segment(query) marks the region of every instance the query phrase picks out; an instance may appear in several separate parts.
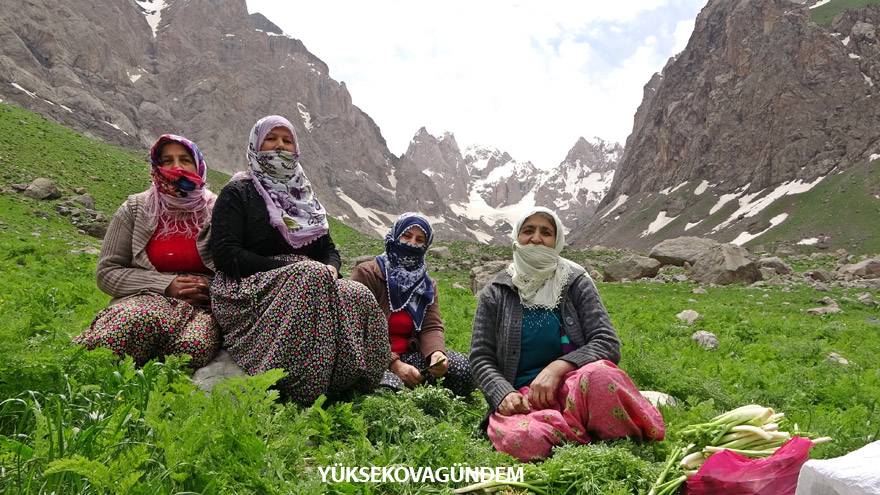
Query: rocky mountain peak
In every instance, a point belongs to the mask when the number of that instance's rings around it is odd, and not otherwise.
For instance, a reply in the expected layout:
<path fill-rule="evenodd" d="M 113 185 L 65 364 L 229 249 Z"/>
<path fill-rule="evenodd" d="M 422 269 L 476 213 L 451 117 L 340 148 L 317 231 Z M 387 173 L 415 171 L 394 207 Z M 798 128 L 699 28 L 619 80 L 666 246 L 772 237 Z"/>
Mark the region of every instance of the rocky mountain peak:
<path fill-rule="evenodd" d="M 808 7 L 785 0 L 711 0 L 698 16 L 688 47 L 645 86 L 646 97 L 638 109 L 617 177 L 602 205 L 612 203 L 619 195 L 655 191 L 697 178 L 719 185 L 726 193 L 747 185 L 752 192 L 793 179 L 812 180 L 836 168 L 846 168 L 865 159 L 870 150 L 878 148 L 872 129 L 880 114 L 876 105 L 866 104 L 877 91 L 873 83 L 878 60 L 868 61 L 843 42 L 845 33 L 838 36 L 811 22 Z"/>

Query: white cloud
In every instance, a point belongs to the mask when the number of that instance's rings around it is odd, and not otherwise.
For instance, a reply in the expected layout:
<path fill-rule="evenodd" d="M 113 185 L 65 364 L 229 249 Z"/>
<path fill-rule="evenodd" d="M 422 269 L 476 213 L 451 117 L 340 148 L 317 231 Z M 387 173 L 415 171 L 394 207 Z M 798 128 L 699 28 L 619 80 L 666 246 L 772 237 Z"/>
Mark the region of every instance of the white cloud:
<path fill-rule="evenodd" d="M 578 1 L 514 2 L 495 0 L 472 2 L 453 0 L 444 3 L 385 0 L 366 2 L 327 1 L 291 4 L 266 0 L 247 0 L 250 12 L 261 12 L 328 64 L 332 78 L 345 81 L 354 102 L 376 120 L 393 153 L 402 154 L 418 127 L 425 126 L 435 132 L 452 131 L 462 147 L 471 143 L 492 145 L 509 152 L 519 160 L 531 160 L 541 168 L 558 164 L 580 135 L 623 142 L 631 129 L 633 115 L 641 100 L 643 84 L 677 51 L 682 38 L 686 42 L 697 6 L 682 20 L 683 3 L 695 4 L 698 0 L 641 0 L 637 2 Z M 596 35 L 633 37 L 629 50 L 617 59 L 597 46 Z M 658 17 L 651 30 L 633 34 L 627 27 L 649 13 Z"/>

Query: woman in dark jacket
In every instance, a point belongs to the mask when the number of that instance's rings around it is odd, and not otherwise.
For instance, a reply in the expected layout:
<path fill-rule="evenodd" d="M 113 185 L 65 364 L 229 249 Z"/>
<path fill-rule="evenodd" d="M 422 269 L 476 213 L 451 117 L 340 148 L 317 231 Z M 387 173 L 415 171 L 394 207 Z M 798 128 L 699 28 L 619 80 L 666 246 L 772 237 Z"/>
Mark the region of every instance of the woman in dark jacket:
<path fill-rule="evenodd" d="M 321 394 L 338 395 L 351 389 L 370 390 L 377 385 L 390 360 L 386 322 L 372 294 L 362 285 L 338 278 L 340 256 L 330 236 L 326 212 L 316 197 L 299 161 L 299 146 L 294 128 L 286 118 L 270 115 L 258 121 L 251 131 L 247 150 L 248 170 L 235 175 L 218 196 L 213 215 L 211 247 L 218 274 L 212 285 L 212 309 L 224 333 L 224 344 L 234 361 L 251 375 L 275 368 L 282 368 L 288 375 L 278 383 L 282 393 L 299 403 L 310 404 Z"/>
<path fill-rule="evenodd" d="M 566 441 L 586 443 L 595 438 L 606 439 L 628 436 L 660 440 L 664 435 L 664 423 L 661 415 L 639 392 L 629 377 L 615 365 L 620 359 L 619 341 L 591 279 L 582 267 L 560 256 L 564 243 L 564 226 L 553 211 L 540 207 L 529 210 L 514 226 L 513 263 L 480 292 L 474 323 L 470 359 L 472 372 L 493 411 L 488 419 L 488 436 L 497 450 L 508 453 L 524 461 L 548 457 L 552 447 Z"/>

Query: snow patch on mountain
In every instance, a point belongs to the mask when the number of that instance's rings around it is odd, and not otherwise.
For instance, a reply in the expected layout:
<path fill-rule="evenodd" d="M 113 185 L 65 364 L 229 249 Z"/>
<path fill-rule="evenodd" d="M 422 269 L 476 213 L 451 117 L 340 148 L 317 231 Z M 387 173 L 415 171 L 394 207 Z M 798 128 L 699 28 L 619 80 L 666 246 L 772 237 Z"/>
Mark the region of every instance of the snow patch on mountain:
<path fill-rule="evenodd" d="M 781 184 L 775 189 L 766 195 L 760 195 L 764 190 L 749 194 L 739 198 L 739 208 L 735 211 L 724 221 L 716 226 L 711 232 L 715 233 L 725 228 L 734 222 L 742 218 L 746 218 L 755 216 L 778 199 L 784 196 L 788 195 L 805 193 L 821 182 L 825 176 L 820 176 L 812 182 L 804 182 L 801 180 L 788 181 Z"/>
<path fill-rule="evenodd" d="M 786 212 L 773 217 L 770 221 L 771 226 L 755 234 L 751 234 L 747 231 L 739 234 L 731 243 L 740 246 L 762 235 L 774 227 L 786 220 L 789 215 Z"/>
<path fill-rule="evenodd" d="M 617 197 L 615 201 L 606 211 L 600 218 L 604 218 L 612 212 L 624 204 L 629 199 L 628 195 L 622 194 Z"/>
<path fill-rule="evenodd" d="M 650 223 L 647 229 L 640 234 L 640 237 L 644 237 L 655 233 L 673 221 L 677 218 L 677 216 L 669 217 L 666 216 L 667 211 L 663 210 L 658 213 L 658 214 L 654 221 Z"/>
<path fill-rule="evenodd" d="M 136 2 L 141 8 L 151 29 L 154 38 L 156 37 L 158 28 L 161 21 L 161 11 L 169 5 L 165 0 L 136 0 Z"/>

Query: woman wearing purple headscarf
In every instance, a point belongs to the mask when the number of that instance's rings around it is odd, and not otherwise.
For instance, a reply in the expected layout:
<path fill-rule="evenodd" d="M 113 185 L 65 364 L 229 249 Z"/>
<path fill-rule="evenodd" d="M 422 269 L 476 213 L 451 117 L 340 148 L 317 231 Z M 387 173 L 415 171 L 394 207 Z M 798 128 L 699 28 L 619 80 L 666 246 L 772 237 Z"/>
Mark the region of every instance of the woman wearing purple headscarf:
<path fill-rule="evenodd" d="M 110 306 L 98 314 L 91 326 L 73 341 L 88 348 L 108 347 L 120 355 L 130 354 L 139 366 L 150 359 L 182 352 L 192 356 L 191 365 L 195 368 L 206 365 L 219 348 L 219 332 L 209 308 L 209 288 L 213 265 L 208 246 L 212 209 L 216 197 L 205 185 L 207 170 L 203 155 L 194 143 L 180 136 L 165 134 L 156 141 L 150 152 L 152 186 L 146 191 L 130 196 L 116 212 L 108 227 L 97 268 L 97 282 L 99 287 L 114 298 Z"/>
<path fill-rule="evenodd" d="M 224 334 L 224 344 L 234 361 L 249 374 L 257 374 L 273 368 L 282 368 L 288 375 L 277 385 L 286 396 L 302 404 L 310 404 L 321 394 L 336 396 L 353 389 L 370 390 L 377 385 L 390 360 L 386 323 L 373 296 L 363 285 L 339 279 L 340 256 L 330 236 L 327 216 L 299 162 L 299 145 L 294 128 L 285 117 L 274 115 L 258 120 L 250 134 L 247 151 L 248 170 L 235 175 L 220 193 L 214 212 L 211 246 L 218 273 L 212 285 L 212 307 Z"/>

